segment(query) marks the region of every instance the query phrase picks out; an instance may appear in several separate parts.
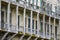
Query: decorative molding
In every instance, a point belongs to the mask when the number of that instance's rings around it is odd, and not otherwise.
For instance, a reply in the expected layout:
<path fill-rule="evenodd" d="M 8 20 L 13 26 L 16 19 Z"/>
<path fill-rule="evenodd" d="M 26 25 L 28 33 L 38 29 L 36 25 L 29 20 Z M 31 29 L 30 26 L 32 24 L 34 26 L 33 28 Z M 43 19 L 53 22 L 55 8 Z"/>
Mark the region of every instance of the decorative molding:
<path fill-rule="evenodd" d="M 59 4 L 60 2 L 60 0 L 56 0 L 58 1 Z"/>

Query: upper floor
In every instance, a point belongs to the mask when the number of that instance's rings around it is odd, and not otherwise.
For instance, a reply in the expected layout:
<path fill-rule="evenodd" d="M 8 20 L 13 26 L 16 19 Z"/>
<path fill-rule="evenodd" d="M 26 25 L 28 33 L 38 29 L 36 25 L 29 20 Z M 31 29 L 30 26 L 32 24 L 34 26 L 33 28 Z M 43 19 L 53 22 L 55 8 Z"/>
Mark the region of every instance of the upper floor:
<path fill-rule="evenodd" d="M 9 1 L 11 5 L 12 4 L 17 5 L 24 8 L 27 7 L 25 8 L 31 10 L 41 13 L 39 12 L 43 12 L 43 14 L 50 15 L 48 16 L 54 17 L 59 19 L 60 17 L 60 11 L 59 13 L 60 9 L 60 6 L 58 5 L 59 3 L 58 4 L 56 0 L 55 1 L 53 0 L 54 1 L 44 0 L 46 1 L 42 0 L 3 0 L 1 1 L 9 3 Z"/>

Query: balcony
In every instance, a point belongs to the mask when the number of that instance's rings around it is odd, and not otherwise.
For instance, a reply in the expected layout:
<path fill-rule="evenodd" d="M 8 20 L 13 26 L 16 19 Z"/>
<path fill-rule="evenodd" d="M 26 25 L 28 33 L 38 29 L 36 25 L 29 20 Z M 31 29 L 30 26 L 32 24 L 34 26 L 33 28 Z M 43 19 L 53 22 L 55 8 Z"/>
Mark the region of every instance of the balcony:
<path fill-rule="evenodd" d="M 49 34 L 47 34 L 46 37 L 48 39 L 50 39 L 51 38 Z"/>
<path fill-rule="evenodd" d="M 25 33 L 29 34 L 30 36 L 31 34 L 31 28 L 25 28 Z M 24 27 L 20 26 L 18 30 L 20 31 L 18 32 L 22 32 L 24 35 Z M 37 34 L 37 30 L 32 29 L 32 34 L 36 34 L 34 35 L 39 36 Z"/>
<path fill-rule="evenodd" d="M 17 0 L 19 1 L 13 0 L 3 0 L 1 1 L 7 2 L 11 2 L 11 4 L 15 5 L 19 4 L 17 5 L 24 8 L 25 7 L 27 7 L 27 9 L 32 10 L 38 12 L 40 12 L 40 7 L 30 3 L 22 0 Z"/>
<path fill-rule="evenodd" d="M 18 33 L 16 32 L 18 32 L 16 26 L 11 24 L 10 25 L 10 32 Z"/>
<path fill-rule="evenodd" d="M 56 13 L 55 16 L 56 18 L 60 19 L 60 14 Z"/>
<path fill-rule="evenodd" d="M 18 31 L 19 34 L 24 34 L 24 27 L 23 26 L 19 26 Z M 31 28 L 25 28 L 25 35 L 31 35 Z M 33 34 L 33 33 L 32 32 L 32 34 Z"/>
<path fill-rule="evenodd" d="M 8 31 L 13 33 L 17 33 L 17 29 L 16 26 L 12 25 L 10 25 L 6 23 L 0 23 L 1 25 L 0 24 L 0 29 L 3 31 Z M 7 26 L 9 25 L 9 27 Z"/>
<path fill-rule="evenodd" d="M 25 32 L 29 34 L 30 36 L 31 34 L 31 28 L 25 28 Z"/>
<path fill-rule="evenodd" d="M 38 32 L 38 31 L 33 29 L 32 30 L 32 34 L 36 34 L 37 36 Z"/>
<path fill-rule="evenodd" d="M 41 38 L 45 38 L 45 33 L 41 32 L 39 32 Z"/>
<path fill-rule="evenodd" d="M 50 39 L 52 37 L 49 35 L 47 33 L 45 37 L 45 33 L 41 32 L 40 32 L 40 37 L 43 38 Z"/>
<path fill-rule="evenodd" d="M 0 29 L 4 31 L 8 31 L 9 29 L 8 28 L 8 24 L 6 23 L 0 23 L 1 25 L 0 24 Z"/>
<path fill-rule="evenodd" d="M 18 30 L 19 34 L 21 31 L 23 34 L 24 30 L 24 27 L 23 26 L 19 26 Z"/>
<path fill-rule="evenodd" d="M 23 1 L 19 0 L 20 1 L 17 1 L 19 6 L 24 8 L 26 5 L 24 4 L 27 4 Z"/>
<path fill-rule="evenodd" d="M 54 34 L 53 35 L 52 33 L 51 38 L 54 38 Z"/>

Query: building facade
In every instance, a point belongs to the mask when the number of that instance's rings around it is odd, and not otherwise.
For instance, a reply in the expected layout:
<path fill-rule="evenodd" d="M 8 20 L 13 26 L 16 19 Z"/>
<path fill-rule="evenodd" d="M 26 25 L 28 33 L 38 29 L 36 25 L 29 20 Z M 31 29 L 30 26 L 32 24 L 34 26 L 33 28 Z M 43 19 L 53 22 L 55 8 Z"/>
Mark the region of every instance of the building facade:
<path fill-rule="evenodd" d="M 58 1 L 56 0 L 0 0 L 0 40 L 60 40 L 60 30 L 59 32 L 60 26 L 60 11 L 59 0 Z"/>

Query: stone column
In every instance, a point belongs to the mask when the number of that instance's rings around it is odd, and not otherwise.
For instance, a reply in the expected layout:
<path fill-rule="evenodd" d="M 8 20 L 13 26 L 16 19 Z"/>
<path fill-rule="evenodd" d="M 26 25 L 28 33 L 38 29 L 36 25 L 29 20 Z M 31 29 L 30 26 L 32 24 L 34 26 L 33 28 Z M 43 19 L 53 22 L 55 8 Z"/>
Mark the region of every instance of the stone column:
<path fill-rule="evenodd" d="M 47 36 L 48 31 L 47 33 L 47 27 L 48 27 L 46 23 L 46 38 Z"/>
<path fill-rule="evenodd" d="M 40 24 L 39 17 L 39 13 L 37 13 L 37 33 L 39 36 L 39 32 Z"/>
<path fill-rule="evenodd" d="M 30 25 L 31 31 L 31 35 L 32 33 L 32 18 L 33 14 L 32 16 L 33 12 L 31 9 L 31 16 L 30 20 L 31 19 Z"/>
<path fill-rule="evenodd" d="M 1 0 L 0 1 L 0 30 L 1 28 Z"/>
<path fill-rule="evenodd" d="M 10 31 L 10 2 L 8 3 L 7 12 L 7 22 L 8 26 L 6 27 L 8 27 L 8 31 Z"/>
<path fill-rule="evenodd" d="M 60 34 L 60 18 L 59 20 L 59 30 L 58 30 Z"/>
<path fill-rule="evenodd" d="M 45 13 L 43 16 L 43 37 L 45 37 Z"/>
<path fill-rule="evenodd" d="M 51 17 L 49 17 L 49 37 L 51 37 L 51 28 L 50 24 L 51 20 Z"/>
<path fill-rule="evenodd" d="M 23 12 L 24 16 L 24 35 L 25 33 L 25 18 L 26 12 L 26 8 L 24 8 L 24 14 Z"/>
<path fill-rule="evenodd" d="M 56 40 L 55 35 L 55 17 L 54 20 L 54 40 Z"/>
<path fill-rule="evenodd" d="M 15 26 L 16 30 L 15 28 L 17 34 L 18 32 L 18 4 L 16 7 L 16 28 Z"/>

